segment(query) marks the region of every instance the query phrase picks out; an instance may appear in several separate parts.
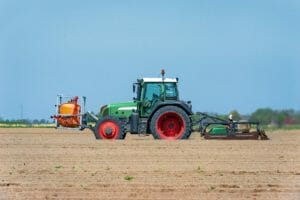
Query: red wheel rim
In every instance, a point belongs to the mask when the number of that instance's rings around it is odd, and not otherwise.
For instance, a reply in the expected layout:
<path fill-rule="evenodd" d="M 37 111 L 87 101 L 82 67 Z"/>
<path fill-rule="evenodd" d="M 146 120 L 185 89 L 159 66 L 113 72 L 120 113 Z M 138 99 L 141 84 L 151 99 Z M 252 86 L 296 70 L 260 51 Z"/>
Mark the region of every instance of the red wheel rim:
<path fill-rule="evenodd" d="M 185 122 L 182 116 L 175 112 L 166 112 L 159 116 L 159 117 L 156 123 L 156 128 L 157 132 L 162 139 L 177 139 L 181 137 L 184 133 L 185 127 Z"/>
<path fill-rule="evenodd" d="M 113 122 L 115 121 L 106 121 L 102 123 L 101 123 L 98 129 L 99 136 L 104 139 L 116 139 L 119 135 L 120 129 L 117 123 Z"/>

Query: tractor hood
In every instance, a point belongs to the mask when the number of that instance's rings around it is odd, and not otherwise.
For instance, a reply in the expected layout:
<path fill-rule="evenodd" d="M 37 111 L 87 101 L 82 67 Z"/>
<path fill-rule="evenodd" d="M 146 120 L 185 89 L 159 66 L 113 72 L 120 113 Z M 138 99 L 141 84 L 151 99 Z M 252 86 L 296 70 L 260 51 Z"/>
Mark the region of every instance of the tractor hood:
<path fill-rule="evenodd" d="M 101 107 L 100 111 L 100 115 L 103 116 L 108 116 L 106 115 L 113 116 L 120 118 L 129 118 L 134 110 L 137 110 L 137 103 L 135 102 L 124 102 L 122 103 L 115 103 L 106 105 Z"/>

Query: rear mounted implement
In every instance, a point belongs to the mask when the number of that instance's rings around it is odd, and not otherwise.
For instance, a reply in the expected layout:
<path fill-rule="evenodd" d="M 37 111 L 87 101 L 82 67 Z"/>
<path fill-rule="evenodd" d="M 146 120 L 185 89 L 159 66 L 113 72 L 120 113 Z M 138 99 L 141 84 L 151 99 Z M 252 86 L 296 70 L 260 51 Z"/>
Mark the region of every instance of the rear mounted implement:
<path fill-rule="evenodd" d="M 267 140 L 269 139 L 264 130 L 261 129 L 260 126 L 259 122 L 254 122 L 242 120 L 240 121 L 233 121 L 232 119 L 224 120 L 217 117 L 211 116 L 204 113 L 197 113 L 197 114 L 202 116 L 202 117 L 199 121 L 199 128 L 201 135 L 202 136 L 206 139 L 225 139 L 248 140 L 256 140 L 260 139 L 263 140 Z"/>

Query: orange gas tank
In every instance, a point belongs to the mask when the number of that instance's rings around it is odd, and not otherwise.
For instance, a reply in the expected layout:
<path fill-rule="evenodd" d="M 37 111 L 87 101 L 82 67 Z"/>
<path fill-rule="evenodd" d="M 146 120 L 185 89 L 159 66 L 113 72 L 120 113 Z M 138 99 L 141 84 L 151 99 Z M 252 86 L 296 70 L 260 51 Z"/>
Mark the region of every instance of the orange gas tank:
<path fill-rule="evenodd" d="M 78 105 L 78 97 L 75 97 L 74 99 L 66 103 L 60 105 L 59 108 L 59 114 L 61 117 L 57 119 L 59 124 L 62 126 L 71 128 L 75 128 L 80 126 L 80 115 L 79 117 L 80 111 L 80 105 Z"/>

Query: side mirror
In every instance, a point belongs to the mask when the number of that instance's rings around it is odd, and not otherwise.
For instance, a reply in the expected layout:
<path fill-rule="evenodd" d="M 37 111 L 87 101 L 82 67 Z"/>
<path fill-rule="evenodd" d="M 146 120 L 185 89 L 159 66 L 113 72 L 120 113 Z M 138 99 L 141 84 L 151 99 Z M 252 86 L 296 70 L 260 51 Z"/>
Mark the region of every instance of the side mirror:
<path fill-rule="evenodd" d="M 133 93 L 135 93 L 136 89 L 136 85 L 134 83 L 133 85 Z"/>

